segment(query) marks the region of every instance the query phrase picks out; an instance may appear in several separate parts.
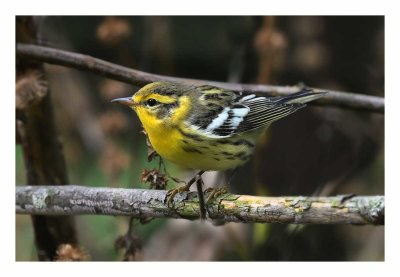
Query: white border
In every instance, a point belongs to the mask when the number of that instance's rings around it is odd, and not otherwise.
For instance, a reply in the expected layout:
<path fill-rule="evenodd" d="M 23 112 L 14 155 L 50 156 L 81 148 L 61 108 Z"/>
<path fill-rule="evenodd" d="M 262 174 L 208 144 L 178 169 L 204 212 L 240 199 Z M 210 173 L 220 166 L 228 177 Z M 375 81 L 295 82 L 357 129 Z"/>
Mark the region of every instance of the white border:
<path fill-rule="evenodd" d="M 400 26 L 398 10 L 393 1 L 347 1 L 338 0 L 330 2 L 324 1 L 304 1 L 294 0 L 262 1 L 248 0 L 239 5 L 235 4 L 231 1 L 179 1 L 175 0 L 155 1 L 120 1 L 116 0 L 110 1 L 99 0 L 95 1 L 36 1 L 14 1 L 2 1 L 1 15 L 2 47 L 0 52 L 2 89 L 1 96 L 1 137 L 0 145 L 2 181 L 0 187 L 1 191 L 0 212 L 1 210 L 0 259 L 2 265 L 7 264 L 1 271 L 8 271 L 27 276 L 49 274 L 57 276 L 91 275 L 98 276 L 134 275 L 149 276 L 161 274 L 165 276 L 172 275 L 209 275 L 243 276 L 251 274 L 275 276 L 287 275 L 328 276 L 343 276 L 368 273 L 374 276 L 396 272 L 395 267 L 397 260 L 397 249 L 400 245 L 398 237 L 398 217 L 394 197 L 400 195 L 399 191 L 400 183 L 397 174 L 399 161 L 399 130 L 398 109 L 400 92 L 396 83 L 399 79 L 399 43 L 398 26 Z M 385 263 L 230 263 L 98 263 L 15 263 L 15 244 L 14 195 L 15 173 L 15 126 L 14 111 L 15 101 L 13 92 L 15 88 L 15 47 L 14 42 L 15 36 L 14 23 L 16 14 L 31 14 L 35 15 L 50 14 L 65 14 L 84 15 L 107 14 L 130 15 L 177 14 L 195 15 L 199 14 L 220 15 L 289 15 L 386 15 L 385 47 L 386 69 L 385 156 L 385 190 L 387 207 L 386 212 L 386 248 Z M 246 272 L 239 269 L 246 266 Z"/>

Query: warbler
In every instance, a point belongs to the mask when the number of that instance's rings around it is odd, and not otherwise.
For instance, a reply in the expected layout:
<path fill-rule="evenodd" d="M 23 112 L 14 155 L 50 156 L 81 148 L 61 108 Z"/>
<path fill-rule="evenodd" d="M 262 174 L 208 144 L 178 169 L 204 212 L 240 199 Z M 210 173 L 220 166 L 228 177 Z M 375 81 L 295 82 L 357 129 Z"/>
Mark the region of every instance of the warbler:
<path fill-rule="evenodd" d="M 151 145 L 160 156 L 184 168 L 196 169 L 202 172 L 212 170 L 218 171 L 237 168 L 249 160 L 261 135 L 273 122 L 289 115 L 306 106 L 305 103 L 315 100 L 325 94 L 324 92 L 316 92 L 310 89 L 303 89 L 299 92 L 288 96 L 272 97 L 260 96 L 232 91 L 208 85 L 199 86 L 169 82 L 154 82 L 143 87 L 131 97 L 119 98 L 111 101 L 129 106 L 136 112 L 147 134 Z"/>

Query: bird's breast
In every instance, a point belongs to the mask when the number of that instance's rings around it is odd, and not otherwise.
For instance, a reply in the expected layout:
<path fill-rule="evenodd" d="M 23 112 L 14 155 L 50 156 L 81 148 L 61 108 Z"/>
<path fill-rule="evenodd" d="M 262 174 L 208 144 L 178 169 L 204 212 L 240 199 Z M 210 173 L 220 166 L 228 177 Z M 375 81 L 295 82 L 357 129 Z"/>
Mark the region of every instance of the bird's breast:
<path fill-rule="evenodd" d="M 192 134 L 188 134 L 179 129 L 169 129 L 165 128 L 162 136 L 148 130 L 149 139 L 153 147 L 159 155 L 175 164 L 185 168 L 200 170 L 223 170 L 235 168 L 245 163 L 250 158 L 255 146 L 253 140 L 241 138 L 225 140 L 208 139 Z"/>

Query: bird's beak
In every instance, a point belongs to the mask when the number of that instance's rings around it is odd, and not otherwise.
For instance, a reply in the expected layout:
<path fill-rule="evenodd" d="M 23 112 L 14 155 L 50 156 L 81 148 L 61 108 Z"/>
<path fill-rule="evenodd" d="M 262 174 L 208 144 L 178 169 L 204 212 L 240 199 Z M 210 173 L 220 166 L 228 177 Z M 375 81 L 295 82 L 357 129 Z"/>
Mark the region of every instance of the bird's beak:
<path fill-rule="evenodd" d="M 111 100 L 111 102 L 120 104 L 128 106 L 130 106 L 130 107 L 135 105 L 135 101 L 134 103 L 131 97 L 126 97 L 124 98 L 119 98 Z"/>

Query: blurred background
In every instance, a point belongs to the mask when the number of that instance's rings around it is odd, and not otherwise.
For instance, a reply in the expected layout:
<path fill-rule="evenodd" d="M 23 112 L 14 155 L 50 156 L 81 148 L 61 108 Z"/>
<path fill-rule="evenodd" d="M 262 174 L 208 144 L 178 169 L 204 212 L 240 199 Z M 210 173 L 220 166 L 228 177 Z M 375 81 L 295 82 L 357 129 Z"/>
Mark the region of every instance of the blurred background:
<path fill-rule="evenodd" d="M 302 83 L 315 87 L 384 96 L 384 17 L 343 16 L 231 17 L 184 17 L 102 17 L 51 16 L 47 17 L 36 17 L 41 44 L 89 55 L 138 70 L 164 75 L 231 82 L 285 85 Z M 318 195 L 325 196 L 352 193 L 362 195 L 384 194 L 384 115 L 328 107 L 310 106 L 272 125 L 257 147 L 254 158 L 237 172 L 230 188 L 231 193 L 274 196 L 285 195 Z M 241 224 L 233 223 L 218 227 L 208 223 L 171 219 L 155 219 L 148 222 L 133 221 L 134 242 L 128 260 L 136 260 L 287 261 L 384 261 L 384 226 L 343 226 L 256 224 Z M 149 188 L 149 184 L 142 179 L 142 170 L 157 168 L 158 161 L 147 162 L 147 148 L 141 125 L 133 111 L 109 102 L 113 98 L 130 96 L 139 88 L 134 86 L 65 67 L 45 65 L 46 75 L 50 88 L 57 129 L 63 144 L 70 183 L 88 186 Z M 125 251 L 121 238 L 127 231 L 130 218 L 105 216 L 75 216 L 79 241 L 91 260 L 123 260 Z M 16 261 L 37 260 L 30 217 L 23 215 L 16 215 Z M 16 145 L 16 184 L 23 185 L 27 184 L 21 146 Z M 193 176 L 193 172 L 184 172 L 166 162 L 167 170 L 174 176 L 185 180 Z M 205 178 L 206 184 L 222 183 L 216 173 L 208 173 Z M 176 185 L 170 180 L 167 189 Z"/>

